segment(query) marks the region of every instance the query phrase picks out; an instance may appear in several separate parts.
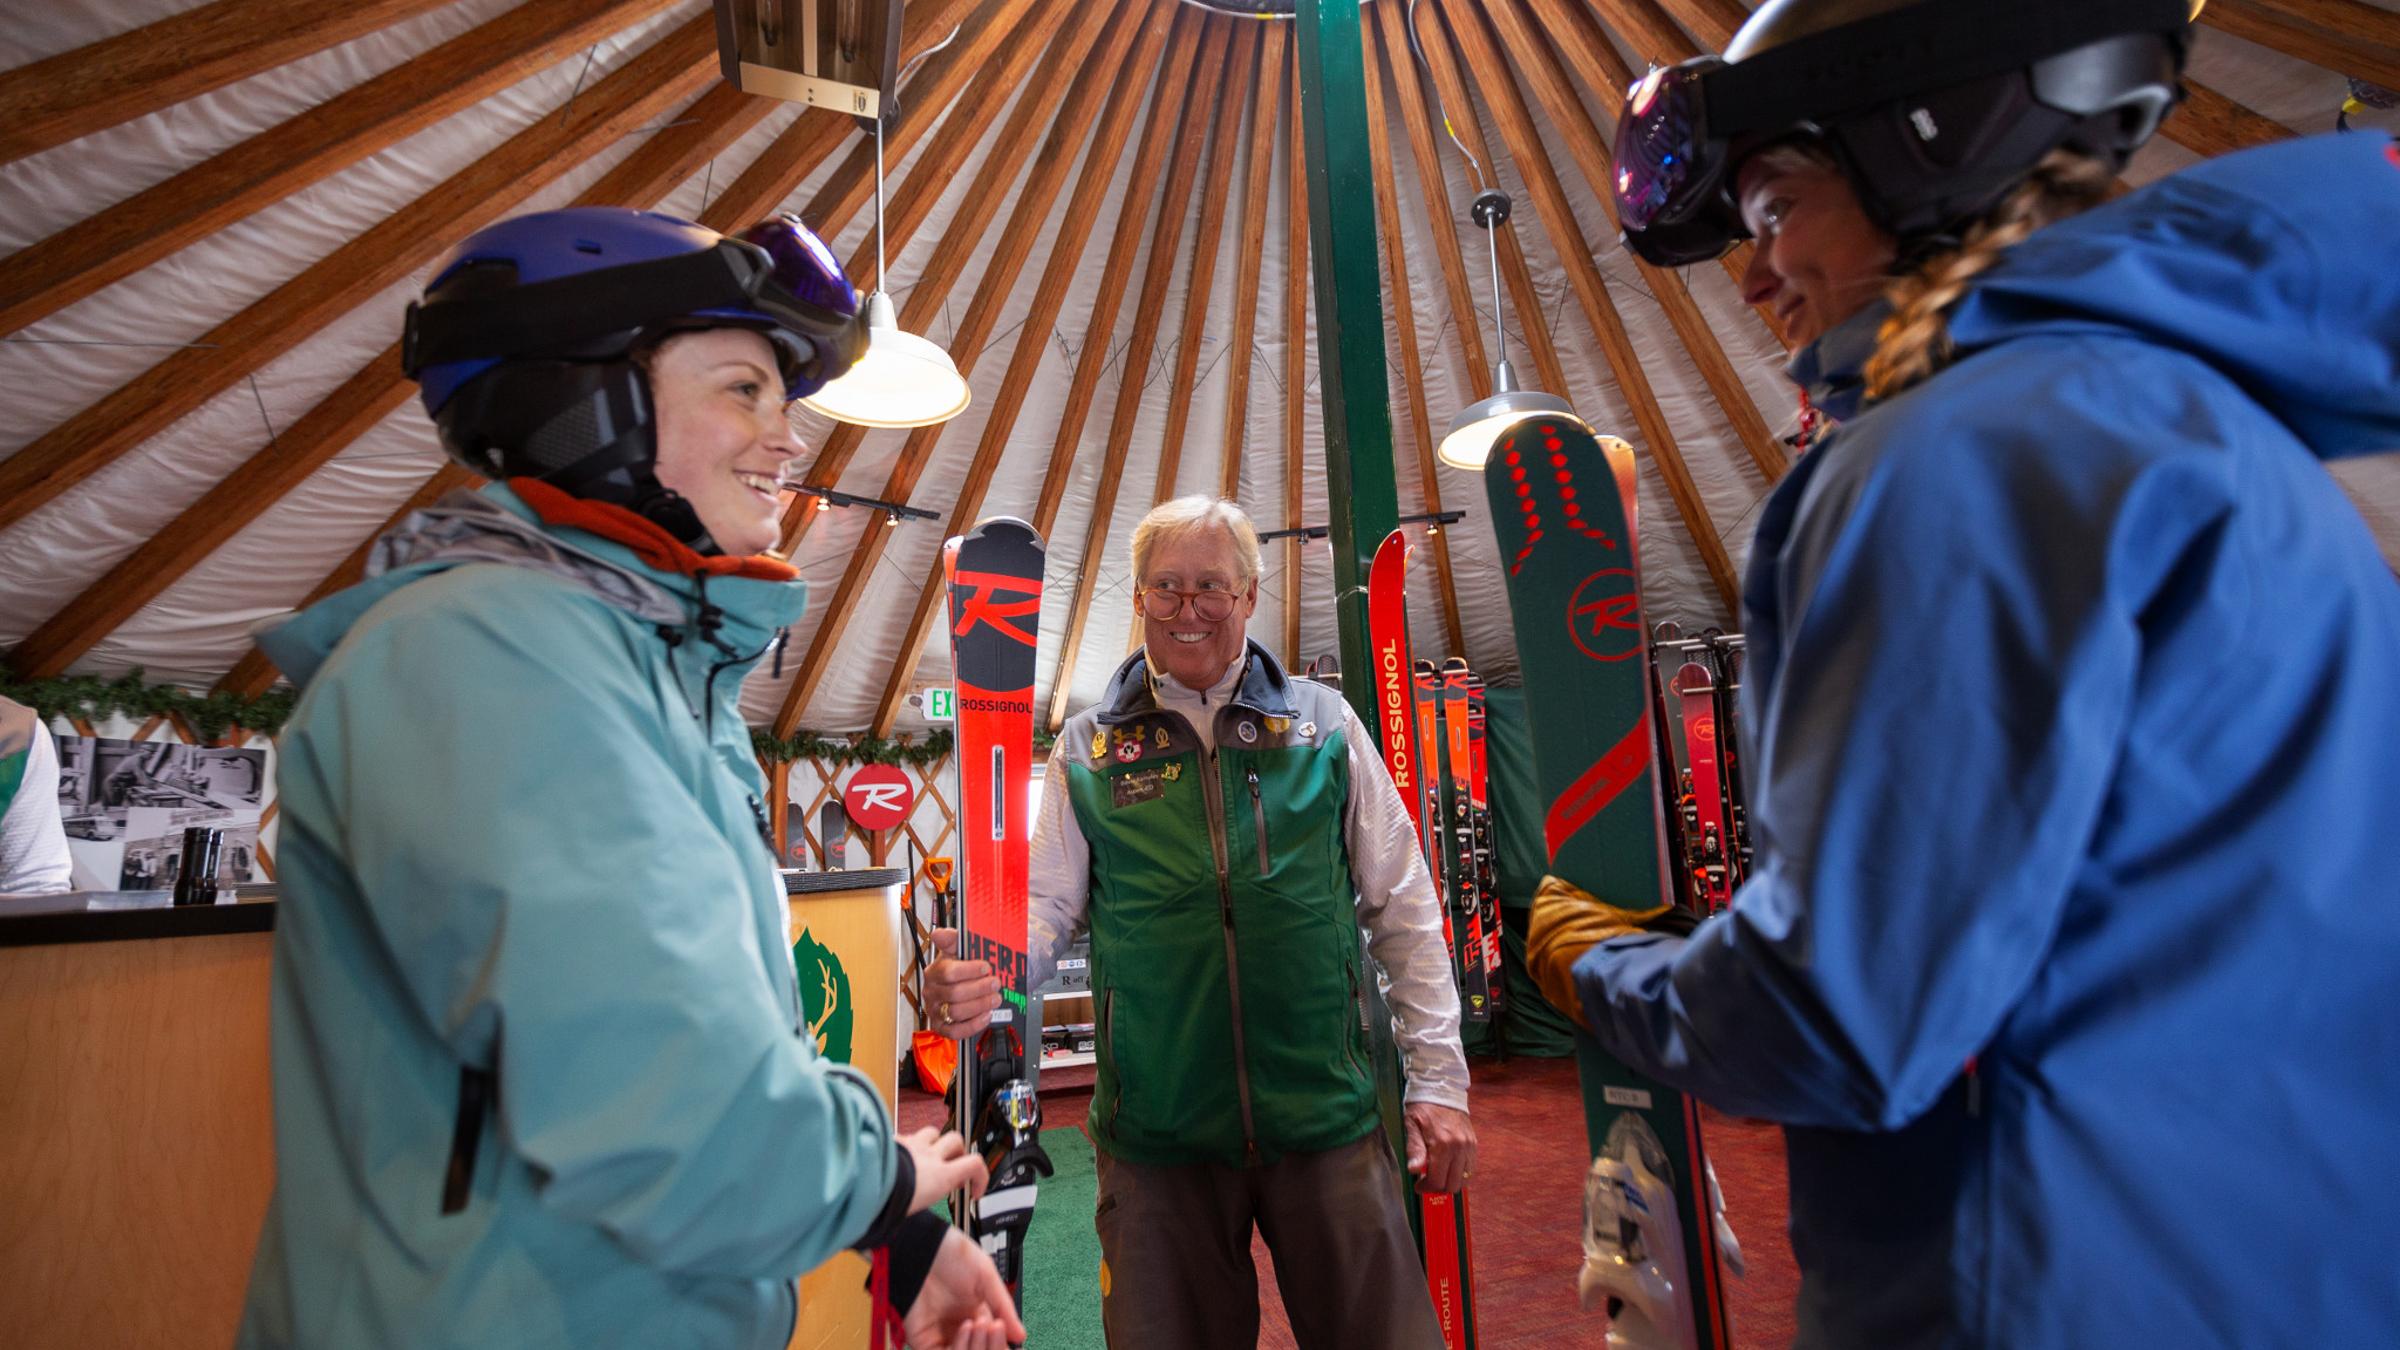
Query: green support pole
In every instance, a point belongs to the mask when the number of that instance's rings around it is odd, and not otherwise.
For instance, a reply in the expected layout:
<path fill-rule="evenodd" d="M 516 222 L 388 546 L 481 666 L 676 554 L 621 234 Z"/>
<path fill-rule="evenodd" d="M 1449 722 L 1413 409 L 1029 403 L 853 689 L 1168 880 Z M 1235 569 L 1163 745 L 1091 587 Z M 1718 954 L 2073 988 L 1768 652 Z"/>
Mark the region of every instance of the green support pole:
<path fill-rule="evenodd" d="M 1364 86 L 1365 69 L 1358 0 L 1299 0 L 1296 25 L 1324 427 L 1325 457 L 1344 692 L 1366 726 L 1378 725 L 1367 628 L 1366 584 L 1374 551 L 1398 521 L 1373 173 Z"/>

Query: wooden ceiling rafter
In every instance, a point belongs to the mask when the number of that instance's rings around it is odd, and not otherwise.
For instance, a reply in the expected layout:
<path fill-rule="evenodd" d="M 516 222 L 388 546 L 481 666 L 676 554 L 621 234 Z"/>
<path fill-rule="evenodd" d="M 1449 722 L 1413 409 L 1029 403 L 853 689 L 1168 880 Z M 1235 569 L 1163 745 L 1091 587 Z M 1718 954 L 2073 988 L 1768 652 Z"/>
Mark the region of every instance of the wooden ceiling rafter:
<path fill-rule="evenodd" d="M 962 376 L 970 376 L 1047 216 L 1084 127 L 1078 119 L 1071 145 L 1048 133 L 1071 91 L 1087 105 L 1105 71 L 1084 64 L 1092 46 L 1103 34 L 1116 0 L 1054 0 L 1043 21 L 1014 45 L 1019 60 L 1037 51 L 1043 59 L 953 215 L 934 254 L 957 261 L 937 275 L 927 274 L 911 294 L 911 308 L 939 309 L 1009 193 L 1009 182 L 1041 137 L 1041 158 L 1034 165 L 967 312 L 949 344 Z M 778 710 L 777 735 L 791 736 L 823 678 L 895 532 L 870 524 L 853 548 L 840 583 L 822 609 L 809 646 Z M 911 430 L 878 499 L 906 505 L 950 424 L 944 423 Z M 1014 59 L 998 70 L 1005 88 L 1015 88 L 1024 75 Z M 1061 20 L 1080 9 L 1079 21 L 1058 37 Z"/>
<path fill-rule="evenodd" d="M 157 111 L 438 8 L 452 0 L 358 0 L 345 6 L 328 6 L 316 0 L 218 0 L 157 22 L 0 73 L 0 165 Z"/>
<path fill-rule="evenodd" d="M 973 460 L 947 523 L 945 538 L 962 533 L 976 520 L 1005 452 L 1072 285 L 1082 272 L 1082 256 L 1096 227 L 1098 213 L 1130 137 L 1135 116 L 1165 48 L 1174 17 L 1169 10 L 1150 6 L 1129 10 L 1119 23 L 1132 23 L 1132 30 L 1117 35 L 1100 65 L 1113 73 L 1096 131 L 999 389 L 993 397 Z M 943 568 L 938 555 L 931 563 L 885 683 L 871 732 L 886 736 L 897 719 L 945 596 Z M 1037 510 L 1037 532 L 1046 535 L 1059 497 L 1050 484 L 1063 484 L 1072 467 L 1070 443 L 1068 460 L 1053 459 L 1052 472 L 1044 480 L 1042 508 Z M 1080 99 L 1064 111 L 1051 137 L 1079 134 L 1090 109 Z M 1129 57 L 1124 50 L 1128 39 L 1135 42 Z"/>
<path fill-rule="evenodd" d="M 670 0 L 619 0 L 595 7 L 587 0 L 532 0 L 295 116 L 0 260 L 0 333 L 16 332 L 311 184 L 332 175 L 666 7 Z"/>
<path fill-rule="evenodd" d="M 1773 434 L 1715 331 L 1687 289 L 1681 273 L 1633 258 L 1634 267 L 1693 363 L 1736 436 L 1769 485 L 1779 480 L 1789 469 L 1788 448 Z M 1574 90 L 1569 74 L 1515 0 L 1493 0 L 1484 10 L 1552 126 L 1556 130 L 1612 227 L 1617 223 L 1616 205 L 1610 189 L 1610 148 Z M 1602 90 L 1602 106 L 1613 120 L 1615 96 Z M 1575 250 L 1571 263 L 1589 263 L 1589 244 Z"/>
<path fill-rule="evenodd" d="M 1486 232 L 1485 249 L 1497 246 L 1501 272 L 1525 347 L 1531 351 L 1541 388 L 1564 394 L 1571 386 L 1560 360 L 1546 310 L 1526 258 L 1520 231 L 1523 222 L 1513 219 L 1504 228 Z M 1420 8 L 1420 23 L 1431 30 L 1420 33 L 1420 48 L 1452 131 L 1481 165 L 1487 181 L 1498 185 L 1497 157 L 1483 135 L 1479 115 L 1461 74 L 1447 9 L 1438 3 Z M 1507 314 L 1494 314 L 1494 322 L 1505 330 Z"/>
<path fill-rule="evenodd" d="M 405 279 L 463 234 L 497 219 L 590 154 L 690 98 L 716 76 L 713 23 L 706 13 L 670 32 L 580 93 L 559 116 L 543 118 L 201 336 L 0 462 L 0 530 L 19 521 L 98 469 L 105 467 L 382 291 Z"/>
<path fill-rule="evenodd" d="M 1441 0 L 1444 12 L 1476 78 L 1561 265 L 1644 442 L 1717 589 L 1727 616 L 1739 614 L 1740 581 L 1620 314 L 1587 251 L 1569 201 L 1532 115 L 1484 18 L 1458 0 Z"/>
<path fill-rule="evenodd" d="M 1100 380 L 1111 364 L 1111 339 L 1138 257 L 1141 231 L 1180 122 L 1180 110 L 1187 97 L 1198 55 L 1204 14 L 1196 7 L 1178 5 L 1166 49 L 1165 66 L 1152 93 L 1150 109 L 1129 175 L 1066 400 L 1053 433 L 1047 472 L 1031 524 L 1046 541 L 1053 533 Z M 1105 181 L 1089 203 L 1096 212 L 1105 197 Z M 1102 465 L 1104 478 L 1112 466 Z"/>
<path fill-rule="evenodd" d="M 957 43 L 929 59 L 901 100 L 901 118 L 886 134 L 886 170 L 895 172 L 921 139 L 964 114 L 987 127 L 1017 89 L 1016 83 L 993 78 L 993 59 L 1020 75 L 1031 65 L 1025 44 L 1035 42 L 1034 53 L 1042 51 L 1073 3 L 1043 3 L 1039 0 L 993 0 L 978 15 L 980 22 Z M 804 220 L 849 220 L 872 201 L 875 188 L 875 146 L 872 134 L 861 128 L 852 152 L 829 176 L 800 214 Z M 905 201 L 896 193 L 887 202 L 887 232 L 900 233 L 902 221 L 939 201 L 938 176 L 915 175 L 911 181 L 926 183 Z M 926 158 L 947 160 L 954 168 L 975 145 L 937 138 L 935 149 Z M 865 260 L 872 260 L 871 239 L 859 252 Z"/>
<path fill-rule="evenodd" d="M 1733 36 L 1750 16 L 1750 11 L 1736 0 L 1655 0 L 1668 17 L 1683 28 L 1706 50 L 1722 53 L 1730 44 Z"/>
<path fill-rule="evenodd" d="M 782 208 L 785 200 L 836 148 L 868 140 L 854 117 L 829 108 L 808 107 L 703 208 L 698 222 L 723 232 L 738 229 Z M 921 90 L 930 91 L 952 66 L 944 61 L 956 48 L 956 43 L 929 57 L 924 55 L 954 32 L 978 46 L 982 37 L 965 32 L 979 4 L 989 12 L 1006 0 L 920 0 L 905 7 L 903 22 L 903 67 L 925 56 L 925 64 L 901 95 L 912 100 Z M 904 119 L 892 142 L 912 144 L 919 131 Z M 800 217 L 823 236 L 838 232 L 804 210 Z"/>
<path fill-rule="evenodd" d="M 1056 428 L 1042 491 L 1031 524 L 1045 540 L 1051 537 L 1101 378 L 1112 363 L 1110 345 L 1117 318 L 1133 274 L 1141 232 L 1182 119 L 1181 108 L 1198 94 L 1194 74 L 1202 44 L 1204 13 L 1195 7 L 1177 5 L 1174 25 L 1167 42 L 1166 67 L 1157 82 L 1151 107 L 1129 176 L 1066 401 Z M 1102 463 L 1099 487 L 1112 499 L 1123 467 L 1121 458 Z M 1053 731 L 1063 720 L 1063 684 L 1052 690 L 1046 723 Z M 1090 573 L 1078 573 L 1075 604 L 1088 604 Z M 1105 194 L 1105 179 L 1091 203 L 1095 211 Z"/>
<path fill-rule="evenodd" d="M 482 481 L 457 463 L 446 461 L 293 608 L 299 612 L 359 581 L 375 543 L 409 514 L 433 503 L 454 490 Z M 274 685 L 281 673 L 256 644 L 213 687 L 213 692 L 228 692 L 254 698 Z"/>
<path fill-rule="evenodd" d="M 1153 504 L 1161 504 L 1175 494 L 1209 313 L 1209 303 L 1228 205 L 1231 200 L 1235 152 L 1243 142 L 1242 121 L 1246 100 L 1226 98 L 1219 100 L 1209 159 L 1200 188 L 1202 201 L 1185 288 L 1185 303 L 1166 420 L 1162 429 Z M 1241 49 L 1230 60 L 1234 70 L 1248 70 L 1255 82 L 1263 41 L 1263 23 L 1236 30 L 1233 40 Z"/>
<path fill-rule="evenodd" d="M 1136 297 L 1133 329 L 1118 364 L 1119 383 L 1102 460 L 1103 469 L 1087 530 L 1050 699 L 1048 726 L 1063 725 L 1072 678 L 1086 634 L 1124 468 L 1139 419 L 1140 406 L 1179 255 L 1179 248 L 1196 181 L 1196 169 L 1231 46 L 1236 20 L 1214 15 L 1202 25 L 1192 83 L 1183 110 L 1172 160 L 1163 183 L 1144 278 Z"/>
<path fill-rule="evenodd" d="M 2211 0 L 2199 17 L 2199 23 L 2340 75 L 2358 78 L 2389 89 L 2400 89 L 2400 15 L 2354 0 Z"/>
<path fill-rule="evenodd" d="M 2205 158 L 2292 138 L 2298 134 L 2294 129 L 2247 108 L 2212 88 L 2187 78 L 2183 83 L 2185 97 L 2158 129 L 2161 136 Z"/>
<path fill-rule="evenodd" d="M 1699 47 L 1655 0 L 1580 0 L 1596 9 L 1602 24 L 1634 53 L 1635 61 L 1647 65 L 1669 66 L 1698 54 Z M 1629 73 L 1612 47 L 1606 69 L 1618 78 L 1613 82 L 1619 90 L 1629 83 Z"/>
<path fill-rule="evenodd" d="M 18 644 L 10 659 L 24 673 L 57 674 L 115 629 L 406 401 L 415 386 L 403 372 L 397 341 L 370 360 L 275 439 L 226 476 Z M 650 206 L 762 119 L 774 105 L 719 83 L 684 111 L 675 125 L 653 135 L 577 198 L 575 204 Z"/>
<path fill-rule="evenodd" d="M 1419 343 L 1384 95 L 1384 75 L 1371 54 L 1377 49 L 1370 18 L 1362 14 L 1361 53 L 1371 160 L 1376 169 L 1373 189 L 1383 250 L 1386 291 L 1391 306 L 1386 320 L 1397 344 L 1405 423 L 1420 474 L 1423 511 L 1438 516 L 1443 510 L 1435 446 L 1422 381 L 1423 363 Z M 1437 608 L 1450 653 L 1464 655 L 1465 645 L 1447 539 L 1437 524 L 1424 536 L 1438 590 Z"/>
<path fill-rule="evenodd" d="M 1427 223 L 1450 304 L 1453 337 L 1467 370 L 1470 392 L 1476 401 L 1489 396 L 1493 388 L 1491 360 L 1484 347 L 1476 287 L 1467 270 L 1456 224 L 1462 214 L 1453 206 L 1426 104 L 1427 92 L 1410 48 L 1400 5 L 1374 5 L 1383 54 L 1392 76 L 1394 91 L 1414 160 Z"/>
<path fill-rule="evenodd" d="M 1199 185 L 1201 205 L 1184 292 L 1184 308 L 1170 383 L 1169 405 L 1160 435 L 1152 501 L 1154 508 L 1175 496 L 1209 314 L 1209 302 L 1226 213 L 1231 200 L 1235 152 L 1242 142 L 1242 119 L 1247 100 L 1223 97 L 1218 102 L 1208 161 Z M 1251 24 L 1233 30 L 1232 42 L 1239 49 L 1228 56 L 1229 72 L 1248 71 L 1253 85 L 1258 79 L 1265 24 Z M 1136 614 L 1127 622 L 1126 654 L 1142 643 L 1142 626 Z"/>
<path fill-rule="evenodd" d="M 908 167 L 886 204 L 884 253 L 894 258 L 903 253 L 933 209 L 954 184 L 956 168 L 979 143 L 1036 56 L 1042 54 L 1070 6 L 1053 3 L 1041 8 L 1028 29 L 1009 28 L 1005 57 L 996 65 L 981 58 L 951 66 L 943 73 L 968 82 L 951 103 L 923 100 L 929 112 L 912 126 L 913 135 L 921 138 L 940 116 L 931 146 Z M 919 334 L 940 310 L 967 259 L 937 248 L 897 309 L 901 329 Z M 806 489 L 833 489 L 862 444 L 868 428 L 837 422 L 826 434 L 803 480 Z M 785 507 L 779 551 L 788 555 L 799 547 L 818 521 L 817 501 L 804 489 Z M 825 234 L 837 233 L 873 197 L 870 191 L 828 200 Z M 845 263 L 850 276 L 872 275 L 878 247 L 872 225 Z M 1016 24 L 1023 18 L 1027 0 L 1007 0 L 1008 10 L 992 16 L 992 22 Z M 969 203 L 968 210 L 996 211 L 998 203 Z M 937 96 L 956 86 L 936 86 L 931 92 Z"/>
<path fill-rule="evenodd" d="M 1241 231 L 1237 244 L 1237 268 L 1228 354 L 1227 418 L 1220 458 L 1219 497 L 1239 502 L 1254 365 L 1258 304 L 1266 241 L 1267 209 L 1271 197 L 1280 88 L 1279 72 L 1285 57 L 1289 24 L 1262 24 L 1262 44 L 1252 88 L 1252 115 Z"/>
<path fill-rule="evenodd" d="M 1287 260 L 1284 313 L 1285 335 L 1283 378 L 1285 402 L 1284 441 L 1284 528 L 1296 530 L 1305 523 L 1304 472 L 1308 405 L 1307 384 L 1310 351 L 1307 339 L 1309 307 L 1311 302 L 1309 217 L 1304 131 L 1299 72 L 1300 46 L 1294 42 L 1283 74 L 1286 140 Z M 1284 538 L 1285 577 L 1283 658 L 1288 671 L 1302 669 L 1300 612 L 1304 578 L 1305 535 L 1295 533 Z M 1392 0 L 1375 8 L 1389 12 L 1399 6 Z"/>

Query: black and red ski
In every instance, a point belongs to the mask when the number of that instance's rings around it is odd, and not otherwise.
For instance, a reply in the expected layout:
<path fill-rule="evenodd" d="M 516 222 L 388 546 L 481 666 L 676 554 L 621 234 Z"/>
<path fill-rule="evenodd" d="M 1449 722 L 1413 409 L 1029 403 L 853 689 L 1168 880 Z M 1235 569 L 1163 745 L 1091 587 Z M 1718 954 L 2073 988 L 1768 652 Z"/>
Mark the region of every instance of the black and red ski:
<path fill-rule="evenodd" d="M 1439 794 L 1443 804 L 1444 864 L 1461 976 L 1462 1016 L 1472 1024 L 1491 1020 L 1495 968 L 1490 962 L 1476 854 L 1476 831 L 1472 784 L 1472 751 L 1468 711 L 1468 668 L 1462 658 L 1452 657 L 1441 667 L 1439 701 L 1444 767 Z"/>
<path fill-rule="evenodd" d="M 1497 844 L 1494 832 L 1488 772 L 1486 687 L 1481 677 L 1469 672 L 1465 679 L 1469 750 L 1469 791 L 1473 829 L 1473 863 L 1491 1015 L 1496 1021 L 1503 1016 L 1507 1003 L 1500 902 L 1497 873 Z"/>
<path fill-rule="evenodd" d="M 1417 703 L 1416 669 L 1410 655 L 1405 594 L 1407 544 L 1397 529 L 1380 544 L 1369 573 L 1369 641 L 1377 698 L 1379 739 L 1388 769 L 1407 807 L 1429 866 L 1439 875 L 1440 834 L 1425 812 L 1426 738 L 1419 737 L 1412 712 Z M 1427 1274 L 1428 1289 L 1448 1350 L 1469 1350 L 1477 1344 L 1467 1192 L 1425 1194 L 1411 1186 L 1421 1258 Z M 1450 914 L 1443 908 L 1444 939 L 1451 940 Z"/>
<path fill-rule="evenodd" d="M 1679 702 L 1690 780 L 1690 809 L 1686 839 L 1687 857 L 1697 908 L 1704 915 L 1725 908 L 1731 901 L 1733 874 L 1729 854 L 1729 822 L 1720 770 L 1718 706 L 1715 677 L 1697 651 L 1678 668 L 1672 680 Z"/>
<path fill-rule="evenodd" d="M 944 546 L 956 694 L 961 956 L 989 962 L 1000 982 L 1002 1002 L 979 1037 L 962 1043 L 951 1096 L 956 1126 L 990 1169 L 986 1194 L 970 1204 L 963 1193 L 952 1198 L 953 1219 L 992 1257 L 1002 1279 L 1020 1300 L 1023 1253 L 1039 1180 L 1053 1169 L 1040 1143 L 1041 1112 L 1038 1098 L 1039 1020 L 1028 979 L 1028 875 L 1034 683 L 1044 568 L 1043 541 L 1025 521 L 995 516 Z"/>

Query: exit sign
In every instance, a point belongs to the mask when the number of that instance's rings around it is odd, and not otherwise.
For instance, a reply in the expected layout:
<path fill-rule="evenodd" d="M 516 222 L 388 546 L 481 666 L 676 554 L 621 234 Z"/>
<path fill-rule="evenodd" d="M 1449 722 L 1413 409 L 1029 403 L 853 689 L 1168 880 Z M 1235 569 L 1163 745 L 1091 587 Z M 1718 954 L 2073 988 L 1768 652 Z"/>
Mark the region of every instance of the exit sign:
<path fill-rule="evenodd" d="M 955 721 L 956 706 L 954 688 L 935 687 L 924 690 L 924 712 L 929 721 L 946 722 Z"/>

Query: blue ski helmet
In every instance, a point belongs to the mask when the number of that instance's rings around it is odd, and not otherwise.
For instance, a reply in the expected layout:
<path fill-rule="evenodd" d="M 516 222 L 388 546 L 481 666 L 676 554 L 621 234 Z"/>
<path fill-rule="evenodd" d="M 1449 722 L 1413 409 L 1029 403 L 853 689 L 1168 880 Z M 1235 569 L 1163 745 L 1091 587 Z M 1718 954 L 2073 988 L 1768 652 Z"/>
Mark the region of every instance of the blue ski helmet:
<path fill-rule="evenodd" d="M 487 478 L 536 477 L 576 496 L 632 508 L 704 552 L 713 549 L 687 502 L 655 482 L 655 414 L 639 355 L 676 332 L 726 327 L 757 330 L 774 345 L 787 399 L 803 398 L 846 371 L 865 350 L 865 330 L 856 293 L 824 243 L 793 216 L 780 215 L 733 236 L 666 214 L 615 207 L 573 207 L 506 219 L 473 234 L 438 265 L 422 302 L 409 306 L 402 360 L 451 458 Z"/>

